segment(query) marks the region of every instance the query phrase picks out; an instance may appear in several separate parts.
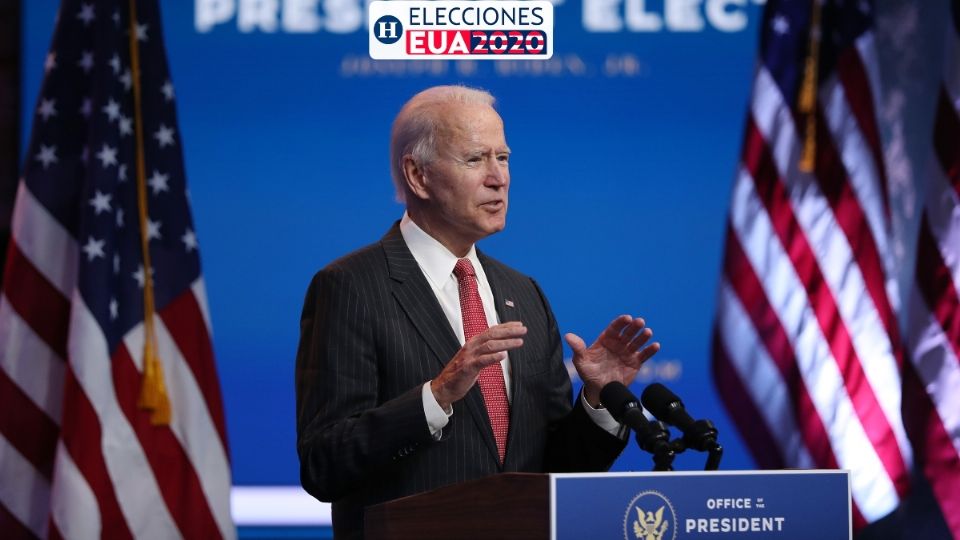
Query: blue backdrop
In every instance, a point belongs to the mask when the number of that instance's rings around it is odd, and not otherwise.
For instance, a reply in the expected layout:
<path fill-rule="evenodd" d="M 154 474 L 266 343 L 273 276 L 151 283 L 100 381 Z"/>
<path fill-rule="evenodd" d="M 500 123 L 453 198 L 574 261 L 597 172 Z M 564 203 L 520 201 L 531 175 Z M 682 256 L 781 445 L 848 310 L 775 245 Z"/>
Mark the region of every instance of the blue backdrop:
<path fill-rule="evenodd" d="M 163 2 L 166 44 L 179 108 L 179 126 L 207 286 L 236 484 L 297 484 L 293 371 L 302 296 L 313 272 L 335 258 L 379 238 L 403 210 L 393 199 L 388 160 L 389 126 L 403 102 L 419 90 L 435 84 L 463 83 L 488 89 L 498 98 L 512 155 L 512 198 L 507 230 L 481 243 L 486 252 L 537 278 L 550 299 L 563 332 L 574 331 L 589 341 L 618 313 L 641 314 L 664 346 L 633 387 L 637 394 L 648 381 L 661 380 L 681 395 L 695 416 L 715 419 L 726 451 L 722 469 L 754 467 L 717 399 L 709 374 L 710 340 L 730 186 L 735 170 L 753 70 L 760 5 L 751 0 L 555 0 L 555 56 L 549 62 L 373 62 L 367 57 L 362 0 L 200 1 Z M 58 3 L 30 0 L 24 6 L 23 134 L 26 142 Z M 619 470 L 650 470 L 651 462 L 632 446 L 614 466 Z M 703 456 L 681 456 L 678 469 L 702 468 Z"/>

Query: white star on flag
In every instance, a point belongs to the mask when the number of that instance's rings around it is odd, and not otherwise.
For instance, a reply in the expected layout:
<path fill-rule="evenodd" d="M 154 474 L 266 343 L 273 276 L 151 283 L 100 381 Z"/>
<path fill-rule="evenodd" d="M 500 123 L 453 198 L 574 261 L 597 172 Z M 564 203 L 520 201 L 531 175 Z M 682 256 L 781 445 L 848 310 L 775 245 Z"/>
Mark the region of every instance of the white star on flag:
<path fill-rule="evenodd" d="M 122 208 L 118 208 L 116 216 L 116 223 L 117 227 L 123 227 L 124 223 L 124 219 L 123 218 L 124 214 Z"/>
<path fill-rule="evenodd" d="M 162 124 L 161 124 L 158 130 L 154 135 L 154 136 L 158 141 L 160 147 L 162 148 L 168 145 L 174 145 L 174 140 L 173 136 L 174 134 L 174 130 Z"/>
<path fill-rule="evenodd" d="M 118 182 L 122 183 L 127 180 L 127 164 L 120 164 L 118 168 Z"/>
<path fill-rule="evenodd" d="M 120 73 L 121 65 L 119 56 L 115 53 L 111 58 L 109 64 L 113 70 L 115 75 Z"/>
<path fill-rule="evenodd" d="M 152 189 L 154 195 L 158 195 L 161 192 L 168 191 L 168 185 L 169 175 L 163 174 L 154 169 L 152 177 L 147 182 Z"/>
<path fill-rule="evenodd" d="M 174 88 L 171 81 L 167 80 L 161 88 L 161 92 L 164 96 L 166 101 L 171 101 L 174 97 Z"/>
<path fill-rule="evenodd" d="M 774 31 L 778 34 L 783 35 L 789 32 L 790 26 L 789 22 L 785 16 L 779 14 L 774 17 L 772 23 L 772 27 Z"/>
<path fill-rule="evenodd" d="M 136 24 L 136 36 L 138 41 L 147 41 L 147 34 L 148 24 Z"/>
<path fill-rule="evenodd" d="M 82 4 L 80 12 L 77 14 L 77 18 L 83 21 L 84 25 L 87 26 L 95 19 L 94 8 L 93 4 Z"/>
<path fill-rule="evenodd" d="M 120 260 L 119 254 L 115 253 L 113 259 L 113 270 L 114 274 L 118 274 L 119 272 Z"/>
<path fill-rule="evenodd" d="M 56 52 L 50 52 L 47 56 L 44 65 L 45 72 L 48 73 L 52 70 L 57 66 L 56 59 Z"/>
<path fill-rule="evenodd" d="M 45 170 L 53 163 L 57 163 L 58 159 L 56 155 L 56 146 L 51 146 L 41 145 L 40 152 L 35 157 L 35 159 L 41 162 Z"/>
<path fill-rule="evenodd" d="M 124 86 L 125 90 L 129 91 L 132 85 L 132 77 L 130 69 L 125 69 L 123 75 L 119 79 Z"/>
<path fill-rule="evenodd" d="M 94 197 L 88 203 L 93 206 L 95 210 L 95 214 L 98 215 L 103 212 L 109 212 L 111 209 L 110 203 L 112 196 L 111 194 L 105 194 L 96 189 Z"/>
<path fill-rule="evenodd" d="M 147 221 L 147 236 L 148 240 L 153 239 L 161 239 L 160 229 L 161 225 L 161 221 L 153 221 L 148 218 Z"/>
<path fill-rule="evenodd" d="M 186 251 L 189 252 L 195 250 L 198 246 L 197 239 L 195 233 L 189 227 L 181 238 L 185 246 Z"/>
<path fill-rule="evenodd" d="M 89 98 L 84 98 L 81 106 L 79 110 L 80 114 L 88 118 L 89 118 L 92 112 L 92 100 Z"/>
<path fill-rule="evenodd" d="M 111 320 L 116 320 L 118 316 L 118 303 L 115 298 L 111 298 L 109 305 L 110 316 Z"/>
<path fill-rule="evenodd" d="M 116 121 L 120 116 L 120 108 L 118 103 L 111 98 L 108 102 L 108 104 L 103 107 L 102 110 L 108 117 L 110 121 Z"/>
<path fill-rule="evenodd" d="M 56 116 L 55 99 L 43 99 L 38 109 L 38 114 L 46 121 L 52 116 Z"/>
<path fill-rule="evenodd" d="M 101 150 L 96 154 L 97 158 L 101 160 L 102 166 L 104 168 L 117 164 L 117 150 L 113 148 L 106 144 L 104 144 Z"/>
<path fill-rule="evenodd" d="M 133 273 L 133 277 L 136 281 L 140 289 L 144 288 L 145 283 L 145 274 L 143 266 L 139 265 L 137 270 Z"/>
<path fill-rule="evenodd" d="M 132 128 L 132 119 L 128 117 L 121 115 L 119 119 L 119 131 L 121 136 L 131 135 L 133 131 Z"/>
<path fill-rule="evenodd" d="M 82 249 L 86 254 L 88 258 L 88 262 L 92 261 L 97 257 L 104 257 L 105 255 L 103 250 L 105 242 L 104 240 L 97 240 L 90 236 L 86 244 Z"/>
<path fill-rule="evenodd" d="M 85 72 L 89 73 L 92 68 L 94 64 L 93 53 L 90 51 L 84 51 L 81 56 L 81 59 L 77 63 Z"/>
<path fill-rule="evenodd" d="M 145 274 L 144 269 L 142 264 L 138 266 L 137 271 L 133 273 L 133 278 L 137 281 L 138 285 L 142 290 L 145 284 Z M 150 275 L 153 280 L 155 277 L 155 272 L 153 268 L 151 268 Z"/>

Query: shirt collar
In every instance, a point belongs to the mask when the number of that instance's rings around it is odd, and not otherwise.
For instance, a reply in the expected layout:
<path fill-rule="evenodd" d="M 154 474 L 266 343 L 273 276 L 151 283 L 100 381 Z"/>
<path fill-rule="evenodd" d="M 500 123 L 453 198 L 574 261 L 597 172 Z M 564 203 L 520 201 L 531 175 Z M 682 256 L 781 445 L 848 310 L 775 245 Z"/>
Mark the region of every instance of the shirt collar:
<path fill-rule="evenodd" d="M 453 275 L 453 270 L 458 258 L 437 240 L 423 230 L 404 212 L 400 225 L 400 232 L 411 253 L 430 282 L 438 288 L 442 288 Z M 475 245 L 472 245 L 465 258 L 470 259 L 478 275 L 482 272 L 481 265 L 476 253 Z"/>

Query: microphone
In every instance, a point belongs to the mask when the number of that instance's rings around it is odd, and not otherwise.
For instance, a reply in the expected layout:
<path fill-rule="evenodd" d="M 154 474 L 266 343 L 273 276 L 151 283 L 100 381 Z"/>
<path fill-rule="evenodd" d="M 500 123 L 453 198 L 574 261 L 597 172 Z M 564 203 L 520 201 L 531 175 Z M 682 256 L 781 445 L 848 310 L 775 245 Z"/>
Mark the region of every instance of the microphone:
<path fill-rule="evenodd" d="M 680 398 L 660 383 L 655 383 L 648 386 L 642 394 L 642 404 L 659 419 L 680 429 L 683 433 L 683 442 L 687 447 L 711 453 L 707 468 L 711 470 L 717 467 L 723 449 L 717 442 L 718 431 L 710 420 L 694 420 L 687 412 Z"/>
<path fill-rule="evenodd" d="M 614 419 L 634 430 L 637 443 L 641 449 L 654 455 L 655 470 L 671 470 L 671 466 L 675 453 L 669 446 L 669 433 L 664 423 L 658 421 L 650 422 L 643 413 L 637 398 L 626 386 L 616 380 L 604 386 L 600 393 L 600 401 L 610 412 Z"/>

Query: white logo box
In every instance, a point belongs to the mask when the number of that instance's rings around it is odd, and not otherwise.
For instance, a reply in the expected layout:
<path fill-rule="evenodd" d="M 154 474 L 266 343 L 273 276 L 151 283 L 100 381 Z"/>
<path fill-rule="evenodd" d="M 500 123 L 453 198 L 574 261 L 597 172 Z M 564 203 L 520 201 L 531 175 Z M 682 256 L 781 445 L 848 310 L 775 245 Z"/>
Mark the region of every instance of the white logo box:
<path fill-rule="evenodd" d="M 490 60 L 547 60 L 553 55 L 553 5 L 547 0 L 439 0 L 432 1 L 378 0 L 371 3 L 369 9 L 369 51 L 371 58 L 381 60 L 485 59 Z"/>

